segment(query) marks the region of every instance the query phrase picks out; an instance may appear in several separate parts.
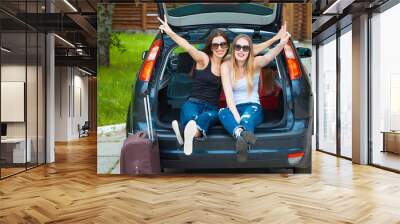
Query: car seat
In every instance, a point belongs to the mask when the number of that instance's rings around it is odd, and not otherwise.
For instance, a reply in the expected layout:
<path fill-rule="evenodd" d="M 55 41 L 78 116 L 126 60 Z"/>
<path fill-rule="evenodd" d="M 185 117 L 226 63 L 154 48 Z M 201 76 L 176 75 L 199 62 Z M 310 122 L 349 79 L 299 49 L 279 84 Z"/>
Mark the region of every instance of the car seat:
<path fill-rule="evenodd" d="M 180 108 L 184 101 L 189 97 L 191 88 L 193 81 L 190 75 L 192 69 L 194 65 L 194 62 L 191 56 L 186 52 L 178 54 L 178 57 L 176 69 L 171 76 L 170 80 L 168 84 L 167 95 L 168 104 L 173 108 Z"/>

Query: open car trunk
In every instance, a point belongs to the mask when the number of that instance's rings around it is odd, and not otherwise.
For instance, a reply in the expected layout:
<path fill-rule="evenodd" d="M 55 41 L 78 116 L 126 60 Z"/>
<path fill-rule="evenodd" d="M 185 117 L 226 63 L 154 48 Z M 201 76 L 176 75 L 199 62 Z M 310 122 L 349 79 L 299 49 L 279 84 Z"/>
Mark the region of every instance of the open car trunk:
<path fill-rule="evenodd" d="M 189 55 L 185 52 L 180 52 L 173 49 L 168 55 L 163 73 L 161 74 L 161 78 L 158 84 L 157 107 L 157 123 L 160 128 L 171 129 L 171 121 L 175 120 L 179 120 L 181 105 L 187 100 L 190 95 L 192 80 L 190 73 L 193 65 L 193 61 Z M 260 76 L 260 83 L 259 88 L 260 102 L 264 110 L 264 122 L 256 128 L 255 133 L 264 131 L 279 127 L 284 127 L 286 124 L 286 117 L 287 109 L 285 87 L 285 75 L 281 74 L 278 65 L 283 63 L 278 61 L 280 57 L 277 57 L 274 61 L 262 69 Z M 215 133 L 224 133 L 225 131 L 220 122 L 215 126 L 210 128 L 208 135 Z M 219 107 L 226 107 L 226 102 L 222 91 L 220 99 Z"/>
<path fill-rule="evenodd" d="M 228 26 L 231 24 L 271 31 L 278 31 L 277 29 L 281 24 L 282 4 L 264 3 L 233 3 L 158 3 L 158 15 L 162 18 L 167 17 L 169 25 L 173 28 L 184 29 L 194 28 L 200 26 L 205 26 L 218 24 Z"/>

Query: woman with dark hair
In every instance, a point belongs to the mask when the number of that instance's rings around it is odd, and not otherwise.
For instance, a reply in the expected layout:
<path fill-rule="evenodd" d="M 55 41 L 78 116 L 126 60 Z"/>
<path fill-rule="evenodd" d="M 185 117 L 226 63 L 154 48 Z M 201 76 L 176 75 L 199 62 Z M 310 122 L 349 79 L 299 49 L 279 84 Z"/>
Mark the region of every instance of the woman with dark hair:
<path fill-rule="evenodd" d="M 282 50 L 291 36 L 286 31 L 286 25 L 284 25 L 281 30 L 280 42 L 263 56 L 254 56 L 253 49 L 253 44 L 251 38 L 245 34 L 241 34 L 236 37 L 233 42 L 233 54 L 230 59 L 224 62 L 221 66 L 221 77 L 228 108 L 224 108 L 219 111 L 219 119 L 225 128 L 236 140 L 236 148 L 238 161 L 243 162 L 247 160 L 247 150 L 249 145 L 255 144 L 256 140 L 254 133 L 254 128 L 263 122 L 263 109 L 260 103 L 258 91 L 260 70 L 271 62 Z"/>
<path fill-rule="evenodd" d="M 177 44 L 188 52 L 195 62 L 195 68 L 192 76 L 193 82 L 190 96 L 181 107 L 180 118 L 181 127 L 184 127 L 184 142 L 181 135 L 179 125 L 176 120 L 172 121 L 172 126 L 179 143 L 184 145 L 184 153 L 189 156 L 192 152 L 194 137 L 205 139 L 208 128 L 213 125 L 218 121 L 218 104 L 222 86 L 220 76 L 220 66 L 223 59 L 227 54 L 229 45 L 228 38 L 224 32 L 216 29 L 211 31 L 207 38 L 203 51 L 197 49 L 187 41 L 175 33 L 168 25 L 166 16 L 164 16 L 164 21 L 158 18 L 161 23 L 159 29 L 164 32 L 174 40 Z"/>
<path fill-rule="evenodd" d="M 172 127 L 176 135 L 179 144 L 184 145 L 184 153 L 189 156 L 192 152 L 194 138 L 205 139 L 208 128 L 217 123 L 218 119 L 218 106 L 220 95 L 222 88 L 220 69 L 221 64 L 228 53 L 229 43 L 228 37 L 223 31 L 216 29 L 211 31 L 206 40 L 204 49 L 202 51 L 197 49 L 186 40 L 175 33 L 168 25 L 166 16 L 164 16 L 164 21 L 158 18 L 161 23 L 159 29 L 164 32 L 181 47 L 186 50 L 196 63 L 192 77 L 193 83 L 190 96 L 181 107 L 180 118 L 181 127 L 176 120 L 172 121 Z M 254 53 L 256 54 L 272 44 L 274 42 L 279 39 L 280 32 L 269 40 L 254 46 Z M 182 138 L 180 129 L 184 129 L 184 139 Z"/>

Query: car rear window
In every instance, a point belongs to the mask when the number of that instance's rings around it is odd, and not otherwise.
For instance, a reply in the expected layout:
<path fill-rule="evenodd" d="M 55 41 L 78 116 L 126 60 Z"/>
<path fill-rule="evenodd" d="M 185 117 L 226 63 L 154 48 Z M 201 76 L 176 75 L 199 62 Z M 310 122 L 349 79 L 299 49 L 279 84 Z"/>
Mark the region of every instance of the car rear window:
<path fill-rule="evenodd" d="M 268 3 L 259 4 L 245 3 L 218 3 L 220 4 L 213 3 L 191 4 L 184 4 L 172 3 L 167 5 L 168 15 L 176 17 L 180 17 L 184 16 L 207 13 L 222 12 L 243 13 L 256 15 L 265 16 L 273 14 L 274 9 L 276 6 L 276 4 Z"/>

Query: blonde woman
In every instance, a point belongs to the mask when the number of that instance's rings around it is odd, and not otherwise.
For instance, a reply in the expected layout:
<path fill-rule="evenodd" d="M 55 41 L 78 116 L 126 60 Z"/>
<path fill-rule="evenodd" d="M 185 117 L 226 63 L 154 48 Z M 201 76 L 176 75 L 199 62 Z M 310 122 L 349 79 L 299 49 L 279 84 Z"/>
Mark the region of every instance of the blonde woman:
<path fill-rule="evenodd" d="M 238 161 L 243 162 L 247 160 L 247 150 L 249 145 L 255 144 L 256 140 L 254 133 L 254 128 L 263 122 L 263 110 L 259 99 L 258 88 L 259 84 L 260 70 L 271 62 L 282 50 L 291 36 L 286 31 L 286 26 L 283 26 L 283 31 L 280 37 L 280 42 L 266 54 L 262 56 L 254 56 L 253 51 L 253 44 L 250 37 L 243 34 L 239 35 L 234 39 L 232 57 L 221 65 L 221 76 L 223 88 L 225 95 L 228 108 L 224 108 L 219 111 L 219 118 L 224 127 L 236 140 L 236 148 Z"/>

